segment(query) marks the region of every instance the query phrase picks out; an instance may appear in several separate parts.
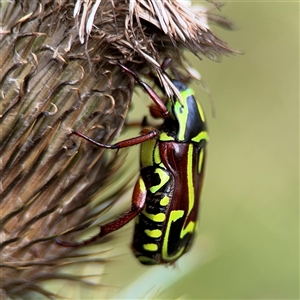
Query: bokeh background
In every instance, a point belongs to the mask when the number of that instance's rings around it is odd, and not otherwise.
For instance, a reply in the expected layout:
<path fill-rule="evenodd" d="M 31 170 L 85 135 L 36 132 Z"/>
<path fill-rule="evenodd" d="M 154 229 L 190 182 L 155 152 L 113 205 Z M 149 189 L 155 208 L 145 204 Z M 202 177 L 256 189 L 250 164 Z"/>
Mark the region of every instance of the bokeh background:
<path fill-rule="evenodd" d="M 200 72 L 205 83 L 209 86 L 216 110 L 217 117 L 213 118 L 209 97 L 199 84 L 194 84 L 197 96 L 205 108 L 209 127 L 210 137 L 207 168 L 197 240 L 190 253 L 179 260 L 177 266 L 169 268 L 161 266 L 149 267 L 141 266 L 129 251 L 133 223 L 116 233 L 109 256 L 114 257 L 104 268 L 101 283 L 105 285 L 103 298 L 126 299 L 299 299 L 299 77 L 299 1 L 227 1 L 221 12 L 237 26 L 235 32 L 214 28 L 215 32 L 232 47 L 245 53 L 234 57 L 225 57 L 218 63 L 189 56 L 194 68 Z M 131 117 L 139 120 L 146 113 L 147 96 L 140 90 L 133 101 L 134 105 Z M 138 147 L 129 151 L 137 166 Z M 127 208 L 131 192 L 124 198 Z M 82 291 L 84 298 L 87 291 Z"/>
<path fill-rule="evenodd" d="M 243 51 L 245 55 L 240 55 L 232 59 L 226 58 L 218 65 L 205 60 L 203 63 L 195 61 L 203 77 L 210 87 L 213 94 L 218 117 L 211 119 L 208 106 L 206 112 L 208 118 L 211 138 L 210 142 L 205 192 L 203 199 L 199 235 L 205 235 L 214 241 L 215 256 L 212 260 L 198 268 L 175 285 L 182 292 L 187 285 L 185 293 L 196 299 L 299 299 L 299 10 L 299 1 L 228 1 L 222 12 L 236 24 L 238 30 L 234 32 L 217 31 L 229 44 Z"/>

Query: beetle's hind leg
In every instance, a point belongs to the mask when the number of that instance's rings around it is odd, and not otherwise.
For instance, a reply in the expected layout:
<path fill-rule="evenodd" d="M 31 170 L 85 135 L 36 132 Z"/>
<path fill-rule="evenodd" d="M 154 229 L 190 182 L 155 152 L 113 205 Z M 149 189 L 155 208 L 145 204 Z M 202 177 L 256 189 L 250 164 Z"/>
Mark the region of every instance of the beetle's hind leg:
<path fill-rule="evenodd" d="M 100 227 L 100 232 L 96 235 L 92 237 L 81 242 L 70 242 L 64 241 L 58 238 L 55 239 L 56 243 L 61 246 L 68 247 L 78 247 L 90 244 L 90 243 L 94 242 L 112 232 L 116 231 L 128 223 L 138 215 L 144 207 L 146 199 L 147 191 L 144 180 L 140 176 L 134 188 L 132 199 L 131 209 L 119 217 L 119 218 L 101 226 Z"/>

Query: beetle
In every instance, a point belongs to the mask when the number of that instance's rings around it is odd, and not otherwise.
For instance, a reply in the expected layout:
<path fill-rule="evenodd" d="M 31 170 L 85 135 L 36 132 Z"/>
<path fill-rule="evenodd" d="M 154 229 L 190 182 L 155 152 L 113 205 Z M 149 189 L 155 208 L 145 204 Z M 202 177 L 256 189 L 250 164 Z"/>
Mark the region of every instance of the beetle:
<path fill-rule="evenodd" d="M 172 83 L 179 91 L 181 98 L 168 98 L 166 104 L 151 87 L 140 79 L 133 71 L 119 63 L 120 67 L 137 81 L 155 103 L 150 109 L 150 113 L 155 117 L 160 117 L 165 121 L 160 125 L 155 127 L 143 126 L 140 136 L 121 141 L 111 145 L 102 144 L 77 131 L 73 131 L 72 133 L 99 147 L 109 149 L 119 149 L 141 144 L 140 155 L 140 174 L 133 191 L 131 207 L 128 211 L 115 220 L 100 226 L 100 233 L 82 242 L 73 243 L 64 241 L 57 238 L 56 243 L 62 246 L 71 247 L 76 247 L 89 244 L 108 234 L 117 230 L 135 218 L 136 220 L 132 246 L 133 251 L 138 260 L 143 264 L 149 265 L 158 264 L 171 264 L 188 251 L 194 238 L 198 215 L 201 189 L 203 182 L 205 164 L 206 146 L 209 138 L 204 114 L 201 104 L 195 100 L 194 92 L 179 80 L 171 79 Z"/>

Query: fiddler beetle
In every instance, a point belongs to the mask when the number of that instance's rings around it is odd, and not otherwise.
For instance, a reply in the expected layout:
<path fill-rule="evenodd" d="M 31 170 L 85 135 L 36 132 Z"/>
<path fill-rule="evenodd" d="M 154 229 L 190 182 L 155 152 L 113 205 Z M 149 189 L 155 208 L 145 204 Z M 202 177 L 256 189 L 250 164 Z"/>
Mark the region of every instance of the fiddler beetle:
<path fill-rule="evenodd" d="M 166 104 L 151 87 L 140 79 L 135 73 L 120 63 L 120 67 L 134 78 L 138 83 L 148 94 L 155 103 L 150 109 L 151 115 L 165 119 L 161 125 L 154 127 L 144 126 L 139 136 L 110 145 L 100 143 L 78 132 L 72 133 L 99 147 L 109 149 L 119 149 L 141 144 L 140 155 L 140 175 L 134 187 L 131 206 L 130 210 L 125 213 L 115 220 L 101 226 L 99 234 L 89 239 L 75 243 L 63 241 L 57 238 L 56 243 L 62 246 L 75 247 L 86 245 L 117 230 L 136 217 L 136 222 L 132 246 L 133 252 L 140 262 L 147 265 L 158 264 L 171 264 L 188 251 L 194 237 L 195 233 L 199 208 L 200 194 L 203 182 L 206 148 L 208 136 L 204 113 L 200 103 L 195 100 L 193 91 L 181 82 L 173 79 L 172 82 L 181 95 L 181 99 L 167 99 Z"/>

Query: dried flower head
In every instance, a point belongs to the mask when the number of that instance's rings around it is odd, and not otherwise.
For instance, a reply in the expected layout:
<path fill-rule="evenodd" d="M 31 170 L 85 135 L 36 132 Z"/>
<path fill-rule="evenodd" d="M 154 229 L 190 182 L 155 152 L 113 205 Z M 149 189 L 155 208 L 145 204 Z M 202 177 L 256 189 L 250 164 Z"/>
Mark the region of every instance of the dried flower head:
<path fill-rule="evenodd" d="M 25 0 L 21 1 L 0 1 L 0 28 L 0 90 L 1 104 L 0 108 L 1 204 L 1 290 L 3 297 L 19 298 L 32 291 L 51 297 L 52 293 L 40 287 L 40 282 L 54 278 L 63 278 L 71 280 L 81 280 L 80 276 L 62 276 L 57 273 L 57 268 L 62 265 L 87 261 L 85 256 L 73 256 L 72 249 L 57 246 L 52 239 L 64 233 L 85 228 L 96 219 L 102 210 L 90 210 L 100 203 L 107 203 L 107 208 L 127 189 L 127 182 L 121 186 L 117 193 L 113 190 L 104 197 L 102 193 L 120 166 L 120 155 L 106 156 L 104 151 L 70 136 L 71 129 L 76 129 L 103 143 L 108 143 L 119 134 L 124 123 L 132 95 L 133 87 L 132 80 L 118 68 L 117 61 L 129 65 L 132 70 L 146 77 L 153 73 L 157 75 L 169 95 L 177 92 L 160 67 L 164 58 L 170 57 L 175 65 L 187 74 L 182 51 L 187 49 L 196 55 L 204 55 L 212 59 L 219 55 L 235 53 L 226 44 L 212 33 L 207 24 L 208 19 L 228 25 L 225 19 L 215 16 L 203 8 L 196 11 L 183 1 L 130 0 L 126 1 L 110 0 L 76 0 L 46 0 L 34 1 Z"/>

